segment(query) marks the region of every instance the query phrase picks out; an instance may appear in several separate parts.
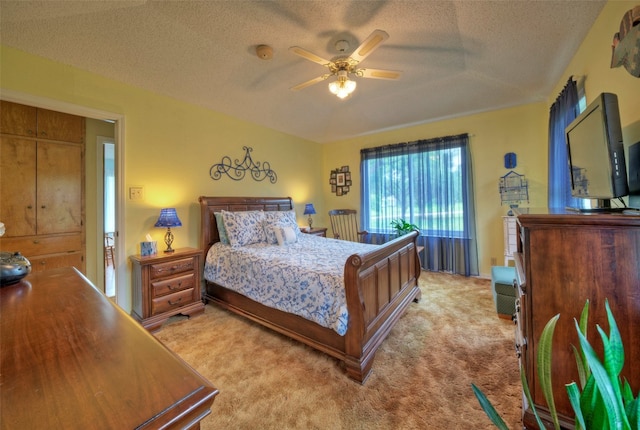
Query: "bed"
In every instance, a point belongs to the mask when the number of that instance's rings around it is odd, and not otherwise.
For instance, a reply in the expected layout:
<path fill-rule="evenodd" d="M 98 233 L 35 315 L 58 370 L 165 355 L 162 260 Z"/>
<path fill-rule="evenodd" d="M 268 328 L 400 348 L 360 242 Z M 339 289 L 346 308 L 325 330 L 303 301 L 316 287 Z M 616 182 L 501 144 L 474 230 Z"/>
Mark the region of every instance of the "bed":
<path fill-rule="evenodd" d="M 420 299 L 418 280 L 421 269 L 416 245 L 417 231 L 384 244 L 371 247 L 347 257 L 344 263 L 343 279 L 348 321 L 344 335 L 340 335 L 337 331 L 297 315 L 267 306 L 217 283 L 206 280 L 203 295 L 204 302 L 212 302 L 228 310 L 308 345 L 341 361 L 348 376 L 363 384 L 370 374 L 376 351 L 397 321 L 412 302 Z M 211 247 L 221 241 L 215 213 L 261 210 L 266 211 L 293 211 L 293 199 L 286 197 L 213 197 L 201 196 L 199 200 L 201 211 L 201 230 L 200 245 L 206 255 Z"/>

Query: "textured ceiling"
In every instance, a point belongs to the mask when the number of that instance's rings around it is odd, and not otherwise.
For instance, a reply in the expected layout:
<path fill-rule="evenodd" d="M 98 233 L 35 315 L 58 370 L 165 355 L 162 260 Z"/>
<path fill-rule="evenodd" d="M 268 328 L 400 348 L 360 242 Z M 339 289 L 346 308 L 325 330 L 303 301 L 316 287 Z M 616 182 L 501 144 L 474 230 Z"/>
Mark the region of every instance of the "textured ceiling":
<path fill-rule="evenodd" d="M 3 44 L 88 71 L 317 142 L 327 142 L 393 128 L 547 99 L 606 1 L 600 1 L 288 1 L 0 1 L 0 6 L 0 39 Z M 335 41 L 348 40 L 352 51 L 375 29 L 385 30 L 391 37 L 361 63 L 365 67 L 403 71 L 402 77 L 396 81 L 357 78 L 357 89 L 351 97 L 342 101 L 327 91 L 327 80 L 296 92 L 289 88 L 325 73 L 326 68 L 288 52 L 290 46 L 299 46 L 329 60 L 337 56 Z M 271 60 L 261 60 L 254 51 L 258 44 L 269 44 L 275 52 Z"/>

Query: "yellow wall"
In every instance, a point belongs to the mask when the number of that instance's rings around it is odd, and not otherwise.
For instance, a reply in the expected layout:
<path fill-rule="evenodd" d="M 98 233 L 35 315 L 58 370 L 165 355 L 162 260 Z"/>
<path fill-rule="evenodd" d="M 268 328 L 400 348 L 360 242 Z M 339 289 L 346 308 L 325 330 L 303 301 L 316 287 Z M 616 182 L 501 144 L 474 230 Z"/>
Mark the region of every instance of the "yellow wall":
<path fill-rule="evenodd" d="M 153 227 L 161 207 L 176 206 L 184 227 L 175 229 L 175 247 L 198 246 L 199 215 L 197 201 L 198 195 L 292 196 L 295 202 L 300 224 L 305 223 L 302 211 L 305 202 L 313 202 L 318 213 L 314 218 L 314 226 L 328 226 L 327 211 L 332 208 L 360 208 L 359 152 L 360 148 L 461 133 L 470 133 L 475 178 L 478 243 L 481 275 L 488 276 L 493 259 L 501 265 L 503 250 L 501 217 L 508 210 L 499 203 L 498 178 L 508 172 L 503 166 L 503 153 L 516 151 L 518 158 L 517 171 L 529 179 L 531 206 L 545 206 L 547 198 L 547 131 L 548 109 L 570 75 L 585 75 L 589 101 L 602 91 L 618 93 L 626 145 L 640 139 L 640 79 L 634 78 L 622 68 L 610 69 L 611 41 L 625 12 L 635 6 L 634 2 L 611 1 L 607 4 L 562 78 L 544 103 L 537 103 L 390 131 L 323 145 L 301 139 L 120 83 L 77 69 L 1 46 L 0 83 L 2 88 L 34 96 L 118 114 L 125 117 L 125 187 L 143 185 L 146 199 L 141 202 L 125 201 L 126 237 L 120 238 L 126 255 L 139 252 L 139 242 L 149 233 L 162 246 L 163 231 Z M 238 183 L 227 179 L 215 181 L 209 178 L 209 167 L 226 155 L 234 159 L 244 156 L 243 146 L 252 147 L 254 161 L 269 162 L 278 175 L 278 183 L 256 182 L 247 178 Z M 348 195 L 340 197 L 331 194 L 328 182 L 330 170 L 348 165 L 352 173 L 353 187 Z M 130 309 L 130 268 L 127 263 L 127 284 L 120 290 L 119 303 L 126 309 Z"/>
<path fill-rule="evenodd" d="M 547 107 L 543 102 L 411 127 L 333 143 L 326 146 L 323 177 L 323 185 L 326 193 L 325 202 L 329 208 L 360 208 L 360 149 L 370 147 L 442 136 L 469 133 L 473 163 L 477 225 L 477 236 L 480 271 L 482 276 L 489 276 L 493 258 L 496 264 L 503 264 L 503 242 L 502 217 L 509 208 L 501 205 L 498 189 L 499 178 L 511 170 L 504 168 L 503 155 L 508 152 L 516 152 L 518 159 L 515 171 L 526 176 L 529 182 L 530 207 L 545 206 L 547 199 L 547 130 Z M 330 170 L 343 165 L 349 165 L 355 186 L 345 197 L 332 194 L 328 181 Z"/>
<path fill-rule="evenodd" d="M 584 77 L 587 101 L 591 103 L 601 92 L 617 93 L 625 146 L 640 140 L 640 79 L 632 76 L 624 67 L 611 68 L 611 47 L 614 34 L 618 32 L 622 16 L 629 10 L 638 5 L 638 1 L 609 1 L 585 38 L 578 51 L 565 71 L 564 76 L 558 83 L 549 97 L 549 104 L 553 103 L 557 95 L 561 90 L 570 76 L 579 77 Z"/>
<path fill-rule="evenodd" d="M 359 150 L 363 148 L 469 132 L 474 166 L 479 263 L 481 276 L 489 276 L 494 259 L 499 264 L 503 264 L 503 237 L 501 216 L 506 214 L 507 208 L 501 207 L 498 191 L 498 178 L 508 172 L 503 166 L 503 155 L 507 152 L 514 152 L 518 155 L 516 171 L 526 176 L 529 181 L 530 203 L 520 206 L 543 207 L 547 204 L 548 139 L 547 134 L 549 109 L 570 76 L 586 76 L 586 94 L 589 102 L 602 92 L 612 92 L 618 94 L 625 147 L 640 140 L 640 79 L 633 77 L 623 68 L 610 68 L 612 37 L 618 31 L 622 15 L 638 3 L 633 2 L 609 1 L 603 10 L 546 103 L 539 103 L 389 131 L 333 143 L 325 146 L 324 156 L 323 184 L 326 204 L 330 208 L 360 208 Z M 348 164 L 352 173 L 354 186 L 348 195 L 339 197 L 332 193 L 328 183 L 330 170 Z"/>

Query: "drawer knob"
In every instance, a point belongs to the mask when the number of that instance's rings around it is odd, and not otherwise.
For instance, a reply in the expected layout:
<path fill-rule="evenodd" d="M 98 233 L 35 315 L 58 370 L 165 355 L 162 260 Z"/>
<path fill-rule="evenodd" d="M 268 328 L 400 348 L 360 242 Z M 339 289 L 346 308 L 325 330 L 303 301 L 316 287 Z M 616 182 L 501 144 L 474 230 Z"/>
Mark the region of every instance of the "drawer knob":
<path fill-rule="evenodd" d="M 181 302 L 182 301 L 182 297 L 179 298 L 175 301 L 168 300 L 169 305 L 175 305 Z"/>
<path fill-rule="evenodd" d="M 182 281 L 178 282 L 178 283 L 177 287 L 170 284 L 168 285 L 168 289 L 171 290 L 176 290 L 181 289 L 181 287 Z"/>

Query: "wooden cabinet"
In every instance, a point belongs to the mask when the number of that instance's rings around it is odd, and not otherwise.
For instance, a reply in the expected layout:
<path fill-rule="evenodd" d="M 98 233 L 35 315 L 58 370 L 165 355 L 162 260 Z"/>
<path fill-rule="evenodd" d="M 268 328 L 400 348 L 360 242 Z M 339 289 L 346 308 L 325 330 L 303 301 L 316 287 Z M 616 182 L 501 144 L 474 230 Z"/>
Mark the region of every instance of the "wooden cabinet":
<path fill-rule="evenodd" d="M 85 121 L 83 117 L 55 111 L 4 101 L 0 101 L 0 109 L 1 113 L 0 126 L 1 134 L 21 136 L 43 139 L 77 143 L 84 143 L 85 137 Z"/>
<path fill-rule="evenodd" d="M 517 281 L 519 289 L 516 312 L 516 343 L 531 390 L 532 398 L 538 411 L 547 412 L 546 403 L 538 381 L 536 362 L 540 335 L 547 322 L 556 314 L 560 314 L 553 341 L 552 374 L 554 399 L 564 428 L 573 429 L 573 413 L 564 384 L 579 380 L 571 345 L 579 345 L 573 318 L 578 319 L 586 300 L 590 300 L 589 339 L 598 353 L 602 357 L 602 343 L 595 329 L 596 323 L 608 331 L 604 300 L 609 301 L 620 331 L 625 350 L 625 365 L 621 374 L 628 379 L 635 394 L 640 390 L 640 296 L 640 217 L 621 214 L 578 214 L 550 210 L 518 209 L 519 251 L 516 255 Z M 530 408 L 525 407 L 523 421 L 526 428 L 538 428 Z"/>
<path fill-rule="evenodd" d="M 319 228 L 315 227 L 317 228 L 312 228 L 308 230 L 301 230 L 302 234 L 303 233 L 324 237 L 326 237 L 327 228 Z"/>
<path fill-rule="evenodd" d="M 84 205 L 84 118 L 76 116 L 8 102 L 0 101 L 0 115 L 2 126 L 0 137 L 0 199 L 0 217 L 6 228 L 6 234 L 0 241 L 0 248 L 4 251 L 14 252 L 19 251 L 31 261 L 35 271 L 72 264 L 84 272 L 85 234 Z"/>
<path fill-rule="evenodd" d="M 145 256 L 135 255 L 130 257 L 133 265 L 133 301 L 132 316 L 146 328 L 151 331 L 157 330 L 169 317 L 179 314 L 194 316 L 200 314 L 204 311 L 204 305 L 201 299 L 201 275 L 203 254 L 201 250 L 189 248 L 182 248 L 170 253 L 161 253 L 151 256 Z"/>
<path fill-rule="evenodd" d="M 147 332 L 73 268 L 61 268 L 39 273 L 32 273 L 20 282 L 0 288 L 0 379 L 1 429 L 197 429 L 200 421 L 209 414 L 218 389 Z"/>

